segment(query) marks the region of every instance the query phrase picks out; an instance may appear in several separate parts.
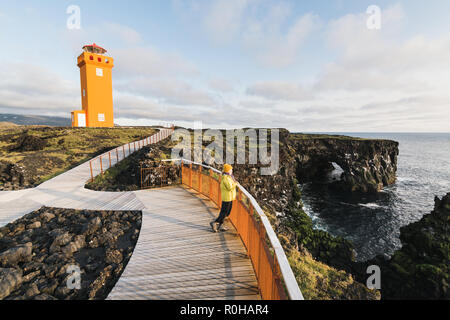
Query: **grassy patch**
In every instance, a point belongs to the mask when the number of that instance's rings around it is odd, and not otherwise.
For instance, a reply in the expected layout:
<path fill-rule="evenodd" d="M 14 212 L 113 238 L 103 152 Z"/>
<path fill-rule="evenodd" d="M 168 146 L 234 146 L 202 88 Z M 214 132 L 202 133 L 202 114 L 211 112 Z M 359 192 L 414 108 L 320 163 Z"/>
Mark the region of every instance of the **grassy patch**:
<path fill-rule="evenodd" d="M 369 290 L 359 283 L 354 280 L 352 276 L 344 271 L 340 271 L 325 264 L 317 261 L 307 252 L 300 253 L 299 251 L 293 250 L 287 252 L 287 256 L 292 269 L 295 275 L 305 299 L 310 300 L 336 300 L 359 299 L 380 299 L 380 292 Z"/>
<path fill-rule="evenodd" d="M 37 185 L 86 161 L 102 153 L 127 143 L 145 138 L 157 132 L 155 128 L 147 127 L 117 128 L 80 128 L 58 127 L 23 126 L 0 128 L 0 161 L 3 161 L 19 165 L 25 169 L 26 180 L 31 181 L 29 185 L 17 187 L 27 187 Z M 11 151 L 17 144 L 24 135 L 36 137 L 45 140 L 46 144 L 42 150 L 30 151 Z M 3 184 L 8 181 L 2 181 Z"/>

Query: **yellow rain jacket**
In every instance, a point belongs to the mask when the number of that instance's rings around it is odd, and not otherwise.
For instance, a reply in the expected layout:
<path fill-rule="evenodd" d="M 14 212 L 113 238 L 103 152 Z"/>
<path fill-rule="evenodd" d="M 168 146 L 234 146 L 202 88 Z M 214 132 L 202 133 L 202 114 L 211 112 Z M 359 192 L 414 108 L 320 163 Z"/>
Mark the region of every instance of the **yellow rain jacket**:
<path fill-rule="evenodd" d="M 221 194 L 222 201 L 227 202 L 234 201 L 236 198 L 236 190 L 237 182 L 233 180 L 233 179 L 230 175 L 224 174 L 223 176 L 222 174 L 222 179 L 220 184 Z"/>

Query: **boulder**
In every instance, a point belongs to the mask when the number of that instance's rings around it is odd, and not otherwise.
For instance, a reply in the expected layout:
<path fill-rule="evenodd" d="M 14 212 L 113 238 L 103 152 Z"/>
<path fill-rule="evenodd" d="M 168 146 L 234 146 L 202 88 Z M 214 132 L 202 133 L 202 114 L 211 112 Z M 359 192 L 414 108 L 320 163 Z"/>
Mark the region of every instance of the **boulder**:
<path fill-rule="evenodd" d="M 19 263 L 22 262 L 30 262 L 32 258 L 32 244 L 33 243 L 29 242 L 24 245 L 21 245 L 14 248 L 8 250 L 2 253 L 0 253 L 0 265 L 6 267 L 15 266 Z"/>
<path fill-rule="evenodd" d="M 82 234 L 89 235 L 90 235 L 94 233 L 99 229 L 102 227 L 102 222 L 100 217 L 96 217 L 92 219 L 89 222 L 84 225 L 82 230 Z"/>
<path fill-rule="evenodd" d="M 49 212 L 45 212 L 41 214 L 41 218 L 46 222 L 48 222 L 55 218 L 55 215 Z"/>
<path fill-rule="evenodd" d="M 37 221 L 28 225 L 27 226 L 26 228 L 29 229 L 34 229 L 41 228 L 41 222 Z"/>
<path fill-rule="evenodd" d="M 70 256 L 74 253 L 85 247 L 86 243 L 85 242 L 85 236 L 83 235 L 79 235 L 75 237 L 75 241 L 71 242 L 61 249 L 61 250 L 66 256 Z"/>
<path fill-rule="evenodd" d="M 40 294 L 40 292 L 37 285 L 34 283 L 33 283 L 29 285 L 28 288 L 25 293 L 25 298 L 29 299 L 35 296 Z"/>
<path fill-rule="evenodd" d="M 72 237 L 68 232 L 64 232 L 64 233 L 57 235 L 52 243 L 50 247 L 50 252 L 52 253 L 59 252 L 61 249 L 61 247 L 66 245 L 70 243 L 72 239 Z"/>
<path fill-rule="evenodd" d="M 116 250 L 108 248 L 106 251 L 106 255 L 105 260 L 108 264 L 119 264 L 122 262 L 123 258 L 122 253 L 121 254 L 120 250 L 114 249 Z"/>
<path fill-rule="evenodd" d="M 8 296 L 21 285 L 23 281 L 22 276 L 22 272 L 21 270 L 13 269 L 9 268 L 9 269 L 0 268 L 0 300 L 3 299 Z"/>

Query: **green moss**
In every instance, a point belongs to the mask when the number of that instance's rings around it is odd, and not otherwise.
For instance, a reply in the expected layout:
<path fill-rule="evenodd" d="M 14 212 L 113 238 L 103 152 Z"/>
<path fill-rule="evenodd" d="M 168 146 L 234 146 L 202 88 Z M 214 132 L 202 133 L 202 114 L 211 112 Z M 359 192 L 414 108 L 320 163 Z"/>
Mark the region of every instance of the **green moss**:
<path fill-rule="evenodd" d="M 353 246 L 350 242 L 340 237 L 335 237 L 324 231 L 314 229 L 313 223 L 310 217 L 300 208 L 292 206 L 288 209 L 287 219 L 284 223 L 296 234 L 298 245 L 306 248 L 314 257 L 322 262 L 326 263 L 341 269 L 349 269 L 354 259 Z"/>

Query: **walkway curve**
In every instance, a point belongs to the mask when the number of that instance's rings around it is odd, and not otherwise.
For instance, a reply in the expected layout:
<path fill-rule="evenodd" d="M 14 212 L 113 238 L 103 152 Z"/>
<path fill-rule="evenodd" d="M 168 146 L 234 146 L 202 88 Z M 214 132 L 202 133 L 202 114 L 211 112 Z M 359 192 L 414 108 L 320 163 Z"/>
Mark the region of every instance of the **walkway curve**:
<path fill-rule="evenodd" d="M 109 151 L 93 159 L 98 161 L 87 161 L 80 165 L 57 176 L 45 182 L 34 188 L 16 191 L 0 191 L 0 227 L 5 225 L 43 206 L 74 209 L 101 210 L 140 210 L 144 209 L 142 203 L 138 200 L 133 192 L 101 192 L 89 190 L 84 188 L 85 184 L 91 177 L 90 162 L 92 162 L 94 175 L 100 174 L 100 158 L 102 161 L 102 167 L 106 169 L 109 165 Z M 157 142 L 170 136 L 172 129 L 162 128 L 160 132 L 148 138 L 136 142 L 136 145 L 141 146 L 147 145 L 150 140 Z M 117 148 L 120 160 L 135 152 L 134 148 L 129 149 L 127 144 L 122 147 Z M 117 164 L 117 157 L 112 156 L 111 159 L 111 166 Z"/>
<path fill-rule="evenodd" d="M 205 198 L 181 187 L 129 192 L 101 192 L 84 189 L 84 185 L 91 177 L 90 160 L 32 189 L 0 192 L 0 227 L 5 225 L 43 206 L 60 208 L 94 210 L 142 210 L 143 218 L 140 235 L 132 256 L 120 279 L 107 298 L 110 299 L 259 299 L 258 284 L 250 261 L 240 238 L 231 224 L 227 224 L 230 231 L 226 233 L 211 233 L 208 222 L 218 214 L 216 206 Z M 157 142 L 156 137 L 163 139 L 169 137 L 173 129 L 161 129 L 160 134 L 153 136 L 151 141 Z M 120 160 L 134 153 L 126 146 L 117 148 Z M 95 159 L 102 159 L 104 169 L 109 165 L 110 159 L 107 152 Z M 99 161 L 92 161 L 94 175 L 101 171 Z M 135 143 L 141 147 L 149 142 L 148 138 Z M 112 167 L 118 162 L 116 157 L 111 157 Z"/>

